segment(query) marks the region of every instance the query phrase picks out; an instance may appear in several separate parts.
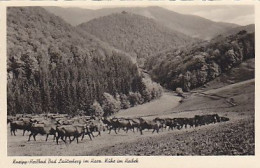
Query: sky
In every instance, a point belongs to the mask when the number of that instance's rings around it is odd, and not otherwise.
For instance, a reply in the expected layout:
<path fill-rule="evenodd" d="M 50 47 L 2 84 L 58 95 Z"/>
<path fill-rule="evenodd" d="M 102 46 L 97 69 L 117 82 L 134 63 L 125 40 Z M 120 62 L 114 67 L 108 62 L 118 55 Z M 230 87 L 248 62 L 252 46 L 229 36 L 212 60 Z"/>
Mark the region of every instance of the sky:
<path fill-rule="evenodd" d="M 218 5 L 210 6 L 203 5 L 199 6 L 170 6 L 164 8 L 166 8 L 173 11 L 184 14 L 190 14 L 199 16 L 215 21 L 228 22 L 237 24 L 242 25 L 246 25 L 250 24 L 255 23 L 254 19 L 254 6 L 247 5 L 238 5 L 228 6 Z"/>

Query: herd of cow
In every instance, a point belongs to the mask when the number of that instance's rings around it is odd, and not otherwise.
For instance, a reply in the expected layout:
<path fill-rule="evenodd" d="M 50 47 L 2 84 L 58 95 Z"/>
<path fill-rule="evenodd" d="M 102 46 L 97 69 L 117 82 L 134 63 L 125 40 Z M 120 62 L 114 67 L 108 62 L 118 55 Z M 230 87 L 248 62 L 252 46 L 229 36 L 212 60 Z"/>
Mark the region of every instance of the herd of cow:
<path fill-rule="evenodd" d="M 78 144 L 78 139 L 80 136 L 82 141 L 85 135 L 88 135 L 91 141 L 94 136 L 93 132 L 97 136 L 101 136 L 101 132 L 108 130 L 109 135 L 112 129 L 116 134 L 122 129 L 127 133 L 130 130 L 134 132 L 138 130 L 142 136 L 143 130 L 147 129 L 151 129 L 155 132 L 159 133 L 160 129 L 162 131 L 168 128 L 168 130 L 187 128 L 187 126 L 196 127 L 208 124 L 226 121 L 230 119 L 226 117 L 221 117 L 217 114 L 203 115 L 196 115 L 192 118 L 161 118 L 157 117 L 152 120 L 148 120 L 141 118 L 115 118 L 117 117 L 109 118 L 100 118 L 88 116 L 82 116 L 70 117 L 69 115 L 59 114 L 46 114 L 42 115 L 25 115 L 7 116 L 7 123 L 10 123 L 10 127 L 11 135 L 16 135 L 15 133 L 18 129 L 23 130 L 23 136 L 26 130 L 30 132 L 28 140 L 29 142 L 32 135 L 36 142 L 36 135 L 40 134 L 42 135 L 46 135 L 46 142 L 49 135 L 54 135 L 53 140 L 56 140 L 57 145 L 59 143 L 59 139 L 66 143 L 66 139 L 69 138 L 70 142 L 76 139 Z"/>

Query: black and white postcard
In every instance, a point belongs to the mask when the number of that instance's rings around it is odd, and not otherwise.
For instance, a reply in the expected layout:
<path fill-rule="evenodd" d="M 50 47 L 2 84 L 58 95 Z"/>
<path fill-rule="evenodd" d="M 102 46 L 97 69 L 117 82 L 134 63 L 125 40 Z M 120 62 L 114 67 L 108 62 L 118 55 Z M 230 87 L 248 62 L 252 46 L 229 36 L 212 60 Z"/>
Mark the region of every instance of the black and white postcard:
<path fill-rule="evenodd" d="M 46 2 L 11 2 L 1 3 L 1 25 L 5 28 L 1 33 L 2 42 L 1 47 L 1 91 L 1 138 L 1 156 L 7 167 L 95 167 L 157 167 L 162 164 L 169 167 L 256 167 L 257 114 L 256 73 L 255 73 L 257 42 L 255 33 L 257 29 L 256 14 L 258 7 L 256 2 L 242 4 L 236 3 L 209 3 L 147 2 L 132 2 L 128 4 L 123 2 L 80 2 L 71 4 L 67 2 Z"/>

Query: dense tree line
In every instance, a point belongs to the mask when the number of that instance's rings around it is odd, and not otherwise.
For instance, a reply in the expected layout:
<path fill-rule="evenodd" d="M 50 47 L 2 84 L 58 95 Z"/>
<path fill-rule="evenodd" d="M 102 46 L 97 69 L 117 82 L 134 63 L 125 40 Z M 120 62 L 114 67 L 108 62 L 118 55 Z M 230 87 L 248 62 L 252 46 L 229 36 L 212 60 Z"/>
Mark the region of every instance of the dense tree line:
<path fill-rule="evenodd" d="M 109 115 L 117 111 L 122 108 L 128 108 L 137 104 L 143 103 L 160 96 L 161 90 L 160 86 L 154 83 L 152 84 L 144 80 L 136 65 L 131 60 L 128 55 L 107 45 L 86 32 L 73 27 L 68 24 L 58 17 L 47 12 L 43 9 L 38 7 L 12 7 L 7 9 L 7 52 L 8 58 L 7 62 L 8 82 L 7 86 L 8 110 L 8 114 L 25 113 L 44 113 L 48 112 L 57 113 L 68 113 L 73 114 L 84 111 L 85 114 L 105 115 Z M 134 100 L 135 94 L 138 94 L 143 101 Z"/>
<path fill-rule="evenodd" d="M 149 70 L 153 79 L 158 82 L 162 85 L 170 89 L 174 90 L 179 87 L 183 88 L 183 90 L 188 91 L 191 89 L 201 86 L 209 81 L 214 79 L 223 73 L 228 71 L 234 67 L 237 66 L 245 60 L 255 57 L 255 33 L 247 33 L 244 29 L 238 33 L 227 37 L 223 36 L 219 36 L 213 39 L 209 42 L 203 42 L 176 49 L 165 51 L 158 54 L 153 57 L 149 58 L 146 63 L 145 68 Z"/>

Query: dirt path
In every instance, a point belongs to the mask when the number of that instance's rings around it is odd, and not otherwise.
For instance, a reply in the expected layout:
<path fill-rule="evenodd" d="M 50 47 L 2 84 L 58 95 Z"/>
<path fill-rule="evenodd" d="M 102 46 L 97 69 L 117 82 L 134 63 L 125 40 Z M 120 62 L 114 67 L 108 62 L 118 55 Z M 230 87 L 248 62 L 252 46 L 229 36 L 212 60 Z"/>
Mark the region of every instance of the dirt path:
<path fill-rule="evenodd" d="M 119 111 L 120 112 L 114 115 L 117 117 L 141 117 L 156 116 L 170 113 L 174 108 L 180 104 L 179 102 L 181 99 L 180 97 L 176 96 L 175 96 L 173 92 L 163 92 L 162 96 L 158 99 L 145 104 L 136 106 L 128 109 Z"/>

